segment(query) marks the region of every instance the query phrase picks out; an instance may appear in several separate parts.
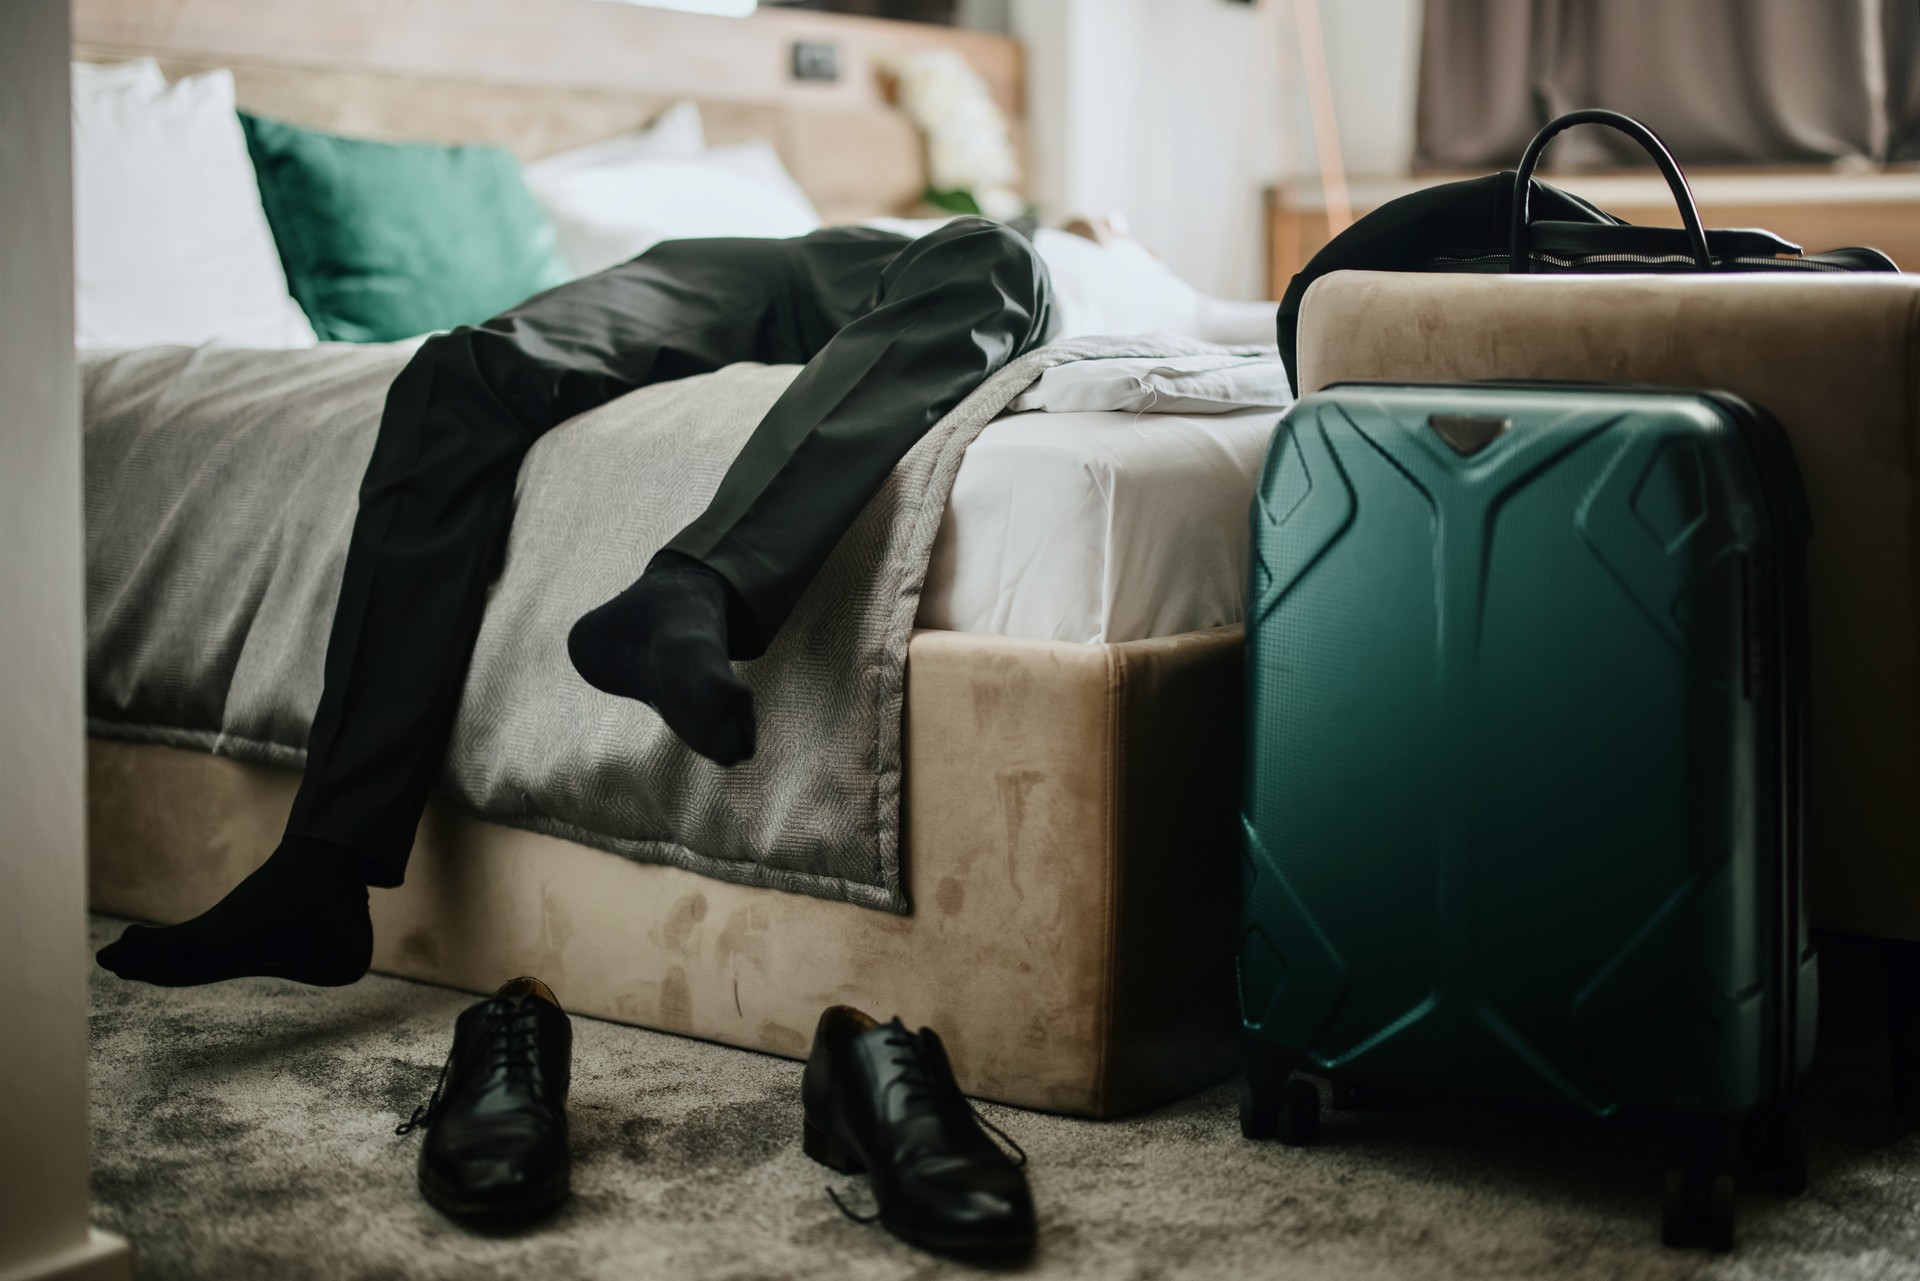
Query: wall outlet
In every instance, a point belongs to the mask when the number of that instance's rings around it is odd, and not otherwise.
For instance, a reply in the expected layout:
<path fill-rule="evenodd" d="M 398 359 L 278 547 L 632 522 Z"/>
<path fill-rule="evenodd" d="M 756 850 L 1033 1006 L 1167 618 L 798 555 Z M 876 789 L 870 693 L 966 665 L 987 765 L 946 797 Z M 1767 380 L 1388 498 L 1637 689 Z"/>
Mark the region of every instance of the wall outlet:
<path fill-rule="evenodd" d="M 829 82 L 837 80 L 839 76 L 838 46 L 832 43 L 813 41 L 796 41 L 792 47 L 792 76 L 797 80 L 806 81 Z"/>

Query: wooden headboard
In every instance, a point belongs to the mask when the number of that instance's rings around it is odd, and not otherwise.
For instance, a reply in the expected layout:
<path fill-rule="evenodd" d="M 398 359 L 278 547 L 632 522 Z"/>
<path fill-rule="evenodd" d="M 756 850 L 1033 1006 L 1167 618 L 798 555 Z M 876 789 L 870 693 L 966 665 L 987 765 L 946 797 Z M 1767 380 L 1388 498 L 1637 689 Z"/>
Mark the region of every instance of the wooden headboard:
<path fill-rule="evenodd" d="M 635 129 L 680 97 L 698 101 L 713 143 L 768 138 L 829 221 L 904 211 L 926 187 L 922 141 L 892 103 L 877 63 L 887 56 L 929 47 L 952 48 L 978 69 L 1020 134 L 1023 72 L 1020 44 L 1008 37 L 934 26 L 795 10 L 763 9 L 746 19 L 715 18 L 599 0 L 72 0 L 76 57 L 97 62 L 151 54 L 172 76 L 215 67 L 231 67 L 242 107 L 317 128 L 370 137 L 495 143 L 529 159 Z M 839 78 L 826 84 L 792 76 L 795 42 L 831 44 L 837 52 Z"/>

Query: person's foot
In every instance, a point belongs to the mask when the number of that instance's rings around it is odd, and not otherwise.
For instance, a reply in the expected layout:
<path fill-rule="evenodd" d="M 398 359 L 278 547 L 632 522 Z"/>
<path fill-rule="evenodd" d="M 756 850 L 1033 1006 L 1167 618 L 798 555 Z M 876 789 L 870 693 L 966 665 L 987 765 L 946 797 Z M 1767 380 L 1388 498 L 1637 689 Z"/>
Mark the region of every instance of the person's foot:
<path fill-rule="evenodd" d="M 694 751 L 727 767 L 754 755 L 756 722 L 752 693 L 734 672 L 728 656 L 727 583 L 714 570 L 691 558 L 666 550 L 655 557 L 641 577 L 621 594 L 577 620 L 568 637 L 568 655 L 581 678 L 604 692 L 635 699 L 654 708 L 674 733 Z"/>
<path fill-rule="evenodd" d="M 418 1184 L 426 1201 L 453 1216 L 511 1219 L 549 1210 L 567 1197 L 571 1180 L 566 1106 L 571 1064 L 571 1023 L 548 986 L 534 978 L 518 978 L 502 986 L 490 999 L 468 1007 L 457 1019 L 452 1048 L 431 1099 L 395 1132 L 427 1129 L 418 1162 Z"/>
<path fill-rule="evenodd" d="M 822 1013 L 802 1080 L 804 1152 L 837 1172 L 868 1175 L 878 1207 L 875 1217 L 889 1232 L 920 1248 L 950 1253 L 1016 1255 L 1032 1249 L 1036 1235 L 1035 1211 L 1023 1169 L 993 1142 L 957 1085 L 941 1041 L 930 1028 L 911 1033 L 897 1018 L 883 1025 L 851 1006 L 832 1006 Z"/>
<path fill-rule="evenodd" d="M 118 940 L 97 952 L 97 962 L 120 977 L 165 986 L 191 986 L 248 976 L 278 977 L 319 986 L 348 985 L 366 974 L 371 961 L 372 933 L 366 888 L 358 855 L 342 846 L 290 837 L 258 868 L 209 910 L 181 924 L 162 927 L 131 925 Z"/>

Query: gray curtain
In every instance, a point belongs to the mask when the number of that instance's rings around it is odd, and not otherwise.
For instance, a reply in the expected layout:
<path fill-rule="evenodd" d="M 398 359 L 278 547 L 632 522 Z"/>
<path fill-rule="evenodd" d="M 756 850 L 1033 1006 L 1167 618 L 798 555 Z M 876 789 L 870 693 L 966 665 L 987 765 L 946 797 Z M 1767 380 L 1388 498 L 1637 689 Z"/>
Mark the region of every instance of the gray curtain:
<path fill-rule="evenodd" d="M 1920 160 L 1920 0 L 1906 0 L 1887 4 L 1884 29 L 1888 52 L 1887 100 L 1889 120 L 1889 158 L 1893 160 Z"/>
<path fill-rule="evenodd" d="M 1428 168 L 1477 169 L 1513 164 L 1539 126 L 1561 112 L 1592 105 L 1624 111 L 1650 124 L 1687 165 L 1793 163 L 1920 158 L 1920 0 L 1426 0 L 1418 102 L 1417 161 Z M 1548 163 L 1561 169 L 1645 162 L 1632 143 L 1597 130 L 1578 130 L 1553 146 Z"/>

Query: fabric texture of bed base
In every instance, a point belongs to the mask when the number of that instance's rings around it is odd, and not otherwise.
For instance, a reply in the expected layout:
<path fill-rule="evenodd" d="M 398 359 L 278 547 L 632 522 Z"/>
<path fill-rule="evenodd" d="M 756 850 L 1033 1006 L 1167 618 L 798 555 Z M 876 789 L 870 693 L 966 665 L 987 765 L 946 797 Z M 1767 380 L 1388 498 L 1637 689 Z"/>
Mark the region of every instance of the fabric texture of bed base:
<path fill-rule="evenodd" d="M 1237 1050 L 1232 944 L 1238 880 L 1234 820 L 1239 765 L 1240 628 L 1099 647 L 921 631 L 908 647 L 905 865 L 915 907 L 911 916 L 711 879 L 671 866 L 637 863 L 553 837 L 491 824 L 435 803 L 421 829 L 406 887 L 374 894 L 377 969 L 485 993 L 513 974 L 538 974 L 576 1011 L 798 1058 L 821 1007 L 841 1001 L 939 1029 L 969 1093 L 1047 1110 L 1107 1117 L 1177 1096 L 1230 1072 Z M 98 910 L 172 921 L 198 911 L 272 849 L 298 776 L 290 771 L 155 744 L 90 743 L 91 900 Z"/>

